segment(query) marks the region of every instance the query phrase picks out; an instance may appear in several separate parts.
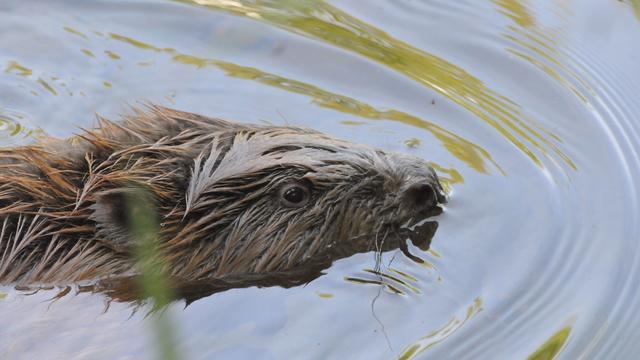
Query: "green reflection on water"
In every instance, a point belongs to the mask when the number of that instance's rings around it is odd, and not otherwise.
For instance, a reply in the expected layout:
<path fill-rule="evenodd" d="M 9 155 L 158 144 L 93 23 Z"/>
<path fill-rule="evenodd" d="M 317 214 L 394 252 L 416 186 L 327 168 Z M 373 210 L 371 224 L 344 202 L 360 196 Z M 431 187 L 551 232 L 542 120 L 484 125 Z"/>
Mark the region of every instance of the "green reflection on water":
<path fill-rule="evenodd" d="M 109 50 L 106 50 L 104 51 L 110 59 L 115 60 L 119 60 L 122 58 L 119 55 L 114 52 Z"/>
<path fill-rule="evenodd" d="M 562 349 L 568 338 L 572 328 L 568 326 L 563 328 L 557 332 L 552 336 L 543 344 L 531 355 L 526 360 L 551 360 L 555 358 L 559 353 Z"/>
<path fill-rule="evenodd" d="M 316 86 L 262 71 L 252 67 L 248 67 L 213 59 L 209 59 L 180 53 L 172 48 L 162 48 L 119 34 L 110 33 L 109 37 L 115 40 L 121 41 L 140 49 L 166 53 L 173 56 L 173 60 L 179 63 L 200 68 L 215 67 L 223 71 L 229 76 L 236 78 L 250 80 L 287 91 L 311 97 L 316 105 L 345 113 L 376 120 L 380 119 L 396 121 L 426 130 L 439 140 L 447 151 L 478 172 L 487 173 L 486 162 L 493 164 L 500 172 L 504 173 L 486 150 L 479 146 L 435 124 L 401 111 L 395 110 L 379 110 L 370 105 L 352 98 L 326 91 Z"/>
<path fill-rule="evenodd" d="M 431 247 L 428 251 L 429 254 L 437 258 L 442 258 L 442 255 L 437 252 L 437 251 L 432 248 Z"/>
<path fill-rule="evenodd" d="M 344 280 L 350 283 L 358 285 L 374 285 L 379 286 L 393 294 L 400 295 L 407 295 L 407 291 L 416 294 L 421 294 L 422 292 L 418 285 L 419 280 L 416 278 L 406 273 L 391 267 L 387 267 L 384 270 L 367 268 L 363 269 L 363 273 L 356 276 L 348 276 L 344 277 Z M 436 270 L 432 264 L 422 258 L 422 263 L 416 263 L 423 266 L 429 270 Z M 370 278 L 372 274 L 375 278 Z"/>
<path fill-rule="evenodd" d="M 47 82 L 43 79 L 42 78 L 38 78 L 37 83 L 41 85 L 44 89 L 53 95 L 56 96 L 58 95 L 58 92 Z"/>
<path fill-rule="evenodd" d="M 87 40 L 88 38 L 86 35 L 79 31 L 70 27 L 66 26 L 62 28 L 67 32 Z"/>
<path fill-rule="evenodd" d="M 88 56 L 88 57 L 92 57 L 92 58 L 96 56 L 89 50 L 87 49 L 81 49 L 82 53 Z"/>
<path fill-rule="evenodd" d="M 443 186 L 443 190 L 448 194 L 450 193 L 454 184 L 459 184 L 464 183 L 464 178 L 456 169 L 452 168 L 446 168 L 430 161 L 430 165 L 437 171 L 440 182 Z"/>
<path fill-rule="evenodd" d="M 120 34 L 109 33 L 109 37 L 116 40 L 127 43 L 141 49 L 147 50 L 151 50 L 157 52 L 163 52 L 161 51 L 170 52 L 174 52 L 175 50 L 171 48 L 166 48 L 162 49 L 154 46 L 134 39 L 126 36 L 118 35 Z"/>
<path fill-rule="evenodd" d="M 499 12 L 512 19 L 517 26 L 509 26 L 508 29 L 516 35 L 507 33 L 501 34 L 507 39 L 534 55 L 529 55 L 519 49 L 509 48 L 507 51 L 538 68 L 576 95 L 582 102 L 587 103 L 588 101 L 584 94 L 575 86 L 578 85 L 587 91 L 592 91 L 586 83 L 579 76 L 560 60 L 564 57 L 559 53 L 556 42 L 553 38 L 537 27 L 528 5 L 523 0 L 492 0 L 499 8 Z M 530 21 L 521 21 L 522 17 L 533 19 Z"/>
<path fill-rule="evenodd" d="M 421 353 L 434 347 L 445 340 L 478 314 L 483 308 L 483 303 L 481 298 L 476 298 L 472 304 L 467 309 L 464 318 L 460 319 L 456 316 L 452 317 L 451 320 L 439 329 L 420 339 L 413 344 L 404 349 L 400 356 L 397 358 L 400 360 L 406 360 L 413 359 Z"/>
<path fill-rule="evenodd" d="M 530 14 L 526 5 L 519 1 L 507 0 L 494 0 L 493 2 L 497 5 L 503 10 L 499 11 L 510 18 L 519 25 L 523 27 L 529 27 L 535 25 L 535 18 Z"/>
<path fill-rule="evenodd" d="M 26 127 L 20 122 L 24 120 L 24 117 L 21 115 L 7 110 L 0 107 L 0 132 L 2 135 L 0 139 L 4 138 L 5 136 L 12 137 L 17 137 L 19 136 L 23 138 L 35 137 L 43 135 L 43 131 L 39 128 L 33 129 Z"/>
<path fill-rule="evenodd" d="M 374 120 L 388 120 L 400 122 L 428 131 L 441 142 L 444 148 L 457 158 L 478 172 L 488 173 L 487 163 L 492 164 L 499 172 L 504 173 L 486 150 L 479 146 L 437 125 L 405 112 L 391 109 L 387 110 L 380 110 L 370 105 L 349 97 L 329 92 L 313 85 L 268 73 L 252 67 L 247 67 L 213 59 L 202 58 L 177 52 L 175 49 L 158 47 L 121 34 L 109 33 L 109 38 L 131 45 L 139 49 L 163 53 L 172 56 L 173 60 L 179 63 L 200 68 L 212 66 L 224 71 L 228 76 L 255 81 L 259 83 L 312 98 L 314 103 L 322 107 Z M 33 74 L 32 70 L 12 60 L 7 66 L 5 72 L 24 77 L 28 77 Z M 36 82 L 45 90 L 56 97 L 59 93 L 53 86 L 42 78 L 38 78 Z M 82 36 L 88 40 L 88 35 L 69 27 L 62 28 L 75 36 Z M 103 50 L 110 59 L 119 60 L 122 58 L 110 50 Z M 111 87 L 112 83 L 106 80 L 102 83 L 106 87 Z M 105 36 L 101 33 L 93 31 L 99 36 Z M 88 56 L 95 57 L 92 52 Z"/>
<path fill-rule="evenodd" d="M 407 147 L 412 148 L 416 148 L 420 146 L 422 142 L 421 141 L 419 138 L 410 138 L 406 140 L 405 139 L 404 143 Z"/>
<path fill-rule="evenodd" d="M 341 124 L 349 126 L 358 126 L 365 125 L 368 123 L 356 121 L 350 120 L 345 120 L 340 122 Z"/>
<path fill-rule="evenodd" d="M 32 75 L 33 71 L 32 69 L 25 67 L 27 66 L 22 65 L 16 61 L 9 61 L 6 67 L 5 68 L 5 73 L 19 75 L 17 76 L 27 77 L 31 75 Z"/>
<path fill-rule="evenodd" d="M 493 164 L 496 168 L 501 169 L 487 151 L 479 146 L 435 124 L 401 111 L 395 110 L 379 110 L 370 105 L 351 98 L 323 90 L 313 85 L 267 73 L 255 68 L 242 66 L 215 60 L 209 60 L 186 55 L 175 55 L 174 60 L 183 63 L 203 67 L 209 65 L 215 66 L 226 72 L 229 76 L 251 80 L 288 91 L 309 96 L 319 106 L 370 119 L 381 119 L 397 121 L 409 125 L 427 130 L 441 142 L 446 150 L 472 168 L 483 173 L 487 172 L 485 160 Z"/>
<path fill-rule="evenodd" d="M 506 97 L 487 87 L 482 81 L 463 69 L 439 57 L 416 48 L 391 36 L 385 32 L 354 17 L 323 1 L 311 0 L 296 1 L 202 0 L 175 0 L 180 2 L 197 4 L 260 20 L 298 34 L 320 40 L 360 55 L 382 64 L 445 96 L 472 113 L 496 130 L 539 166 L 543 167 L 541 160 L 527 144 L 548 157 L 550 151 L 575 170 L 574 162 L 555 145 L 544 131 L 538 131 L 525 122 L 519 106 Z M 527 19 L 517 19 L 526 24 Z"/>
<path fill-rule="evenodd" d="M 403 280 L 396 276 L 392 274 L 386 273 L 380 270 L 370 269 L 363 269 L 364 272 L 378 276 L 378 281 L 380 281 L 380 285 L 390 286 L 398 285 L 407 289 L 416 294 L 420 294 L 421 290 L 417 287 L 411 284 L 407 281 Z M 387 280 L 392 283 L 388 283 L 382 281 Z M 417 278 L 416 280 L 408 280 L 411 281 L 417 282 Z M 389 267 L 388 271 L 393 272 Z"/>
<path fill-rule="evenodd" d="M 629 4 L 631 7 L 636 18 L 640 21 L 640 0 L 629 0 Z"/>
<path fill-rule="evenodd" d="M 394 268 L 388 267 L 388 270 L 391 272 L 395 273 L 404 278 L 410 281 L 414 282 L 418 282 L 419 280 L 415 277 L 408 274 L 407 273 L 400 270 Z"/>
<path fill-rule="evenodd" d="M 318 292 L 315 293 L 321 298 L 325 299 L 329 299 L 334 297 L 334 294 L 330 293 Z"/>

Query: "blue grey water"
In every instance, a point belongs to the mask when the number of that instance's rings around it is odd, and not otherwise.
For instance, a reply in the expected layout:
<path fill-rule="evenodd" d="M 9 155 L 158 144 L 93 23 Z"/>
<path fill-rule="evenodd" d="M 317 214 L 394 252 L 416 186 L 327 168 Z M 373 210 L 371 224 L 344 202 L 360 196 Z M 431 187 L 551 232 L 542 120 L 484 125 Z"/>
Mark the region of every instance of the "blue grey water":
<path fill-rule="evenodd" d="M 66 137 L 96 124 L 95 113 L 114 119 L 134 106 L 150 102 L 232 120 L 308 126 L 343 138 L 388 150 L 410 153 L 432 161 L 448 184 L 450 199 L 429 252 L 410 249 L 426 261 L 419 265 L 395 251 L 383 255 L 383 279 L 364 270 L 375 267 L 375 254 L 362 254 L 336 262 L 323 277 L 297 288 L 237 289 L 203 298 L 190 305 L 175 303 L 167 312 L 173 324 L 181 356 L 190 359 L 395 359 L 634 359 L 640 351 L 638 185 L 640 177 L 640 2 L 606 0 L 356 1 L 139 0 L 135 1 L 7 0 L 0 2 L 0 146 L 27 144 L 43 134 Z M 7 286 L 0 288 L 0 358 L 133 359 L 157 357 L 152 319 L 128 304 L 107 301 L 103 295 L 71 292 L 53 301 L 60 288 L 33 294 Z M 351 278 L 373 280 L 377 285 L 354 282 Z"/>

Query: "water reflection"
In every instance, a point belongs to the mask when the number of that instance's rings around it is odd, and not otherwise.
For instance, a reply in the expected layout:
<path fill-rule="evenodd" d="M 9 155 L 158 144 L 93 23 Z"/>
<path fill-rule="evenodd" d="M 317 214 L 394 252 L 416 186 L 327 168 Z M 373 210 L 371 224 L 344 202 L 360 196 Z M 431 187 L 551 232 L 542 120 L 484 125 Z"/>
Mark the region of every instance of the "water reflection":
<path fill-rule="evenodd" d="M 27 67 L 20 64 L 16 61 L 9 61 L 5 68 L 5 73 L 13 74 L 24 77 L 27 77 L 33 74 L 33 70 L 28 68 Z"/>
<path fill-rule="evenodd" d="M 373 275 L 373 277 L 356 276 L 352 277 L 350 276 L 343 278 L 348 282 L 361 285 L 374 285 L 379 286 L 393 294 L 401 295 L 405 295 L 407 294 L 406 290 L 414 294 L 421 294 L 420 287 L 411 283 L 417 283 L 418 279 L 411 277 L 405 277 L 404 280 L 400 278 L 404 273 L 396 269 L 389 267 L 385 271 L 367 268 L 363 270 L 365 274 Z"/>
<path fill-rule="evenodd" d="M 530 12 L 529 4 L 521 0 L 493 0 L 499 8 L 501 13 L 514 21 L 515 26 L 508 26 L 509 31 L 501 34 L 513 43 L 513 47 L 506 50 L 543 71 L 560 84 L 568 89 L 583 102 L 588 102 L 584 92 L 591 93 L 592 91 L 582 78 L 567 66 L 566 62 L 562 60 L 565 56 L 560 51 L 553 36 L 536 24 L 534 16 Z"/>
<path fill-rule="evenodd" d="M 398 358 L 400 360 L 405 360 L 414 359 L 422 353 L 436 346 L 444 341 L 459 330 L 483 310 L 483 302 L 481 298 L 476 298 L 472 304 L 468 306 L 464 315 L 458 315 L 454 316 L 443 326 L 439 329 L 421 338 L 403 350 L 401 354 Z"/>
<path fill-rule="evenodd" d="M 499 12 L 509 17 L 520 26 L 526 28 L 531 27 L 535 25 L 535 19 L 530 13 L 526 3 L 522 1 L 518 0 L 494 0 L 492 1 L 502 9 Z"/>
<path fill-rule="evenodd" d="M 252 67 L 247 67 L 223 61 L 198 57 L 191 55 L 183 54 L 172 48 L 161 48 L 121 34 L 109 33 L 108 38 L 131 45 L 139 49 L 161 53 L 165 53 L 178 63 L 199 68 L 214 67 L 225 72 L 230 77 L 255 81 L 268 86 L 310 97 L 316 105 L 326 108 L 361 117 L 374 120 L 386 120 L 395 121 L 423 129 L 429 132 L 440 141 L 446 150 L 470 167 L 482 173 L 488 172 L 487 164 L 491 164 L 493 168 L 503 174 L 504 172 L 491 156 L 487 150 L 458 135 L 451 132 L 436 124 L 402 111 L 392 109 L 380 110 L 370 105 L 353 98 L 330 92 L 313 85 L 262 71 Z M 33 70 L 12 60 L 7 65 L 5 72 L 28 78 L 33 74 Z M 39 77 L 36 82 L 47 92 L 54 96 L 59 96 L 58 90 L 53 85 Z M 78 36 L 85 40 L 90 40 L 90 36 L 81 31 L 64 25 L 63 29 L 74 36 Z M 102 50 L 110 59 L 120 60 L 121 56 L 110 50 Z M 104 88 L 110 88 L 114 85 L 106 79 L 103 83 Z M 94 53 L 86 49 L 80 50 L 88 56 L 95 57 Z M 98 36 L 105 36 L 100 32 L 93 32 Z M 73 92 L 69 91 L 68 95 L 73 96 Z M 60 84 L 63 88 L 65 83 Z"/>
<path fill-rule="evenodd" d="M 234 274 L 217 278 L 186 279 L 178 278 L 163 278 L 161 288 L 170 293 L 173 300 L 183 300 L 188 304 L 207 296 L 232 289 L 252 287 L 269 287 L 276 286 L 284 288 L 289 288 L 307 284 L 323 275 L 328 265 L 324 263 L 319 266 L 310 264 L 282 272 L 260 273 Z M 140 287 L 141 279 L 137 276 L 121 276 L 89 281 L 84 281 L 72 286 L 58 286 L 59 292 L 49 300 L 57 300 L 69 294 L 73 287 L 76 295 L 84 293 L 94 294 L 99 293 L 105 295 L 110 301 L 127 302 L 137 304 L 143 304 L 147 290 Z M 417 285 L 418 279 L 398 269 L 394 268 L 389 264 L 384 271 L 380 269 L 382 265 L 381 260 L 381 253 L 376 255 L 377 265 L 375 269 L 367 268 L 363 269 L 364 274 L 374 275 L 373 279 L 361 277 L 345 277 L 346 281 L 358 284 L 368 284 L 379 285 L 395 294 L 405 295 L 407 290 L 415 294 L 422 293 Z M 421 239 L 420 249 L 431 254 L 438 254 L 429 249 L 429 244 L 437 229 L 437 222 L 429 221 L 428 232 L 415 237 Z M 51 290 L 57 287 L 52 285 L 25 284 L 14 287 L 25 295 L 33 295 L 43 290 Z M 411 254 L 406 255 L 429 270 L 435 270 L 434 266 L 428 261 Z M 405 251 L 406 244 L 399 247 Z M 405 241 L 414 241 L 412 236 Z"/>
<path fill-rule="evenodd" d="M 443 146 L 453 155 L 475 170 L 483 173 L 487 172 L 487 162 L 493 165 L 498 171 L 503 172 L 499 166 L 493 159 L 487 150 L 435 124 L 398 110 L 379 110 L 369 105 L 352 98 L 329 92 L 312 85 L 263 72 L 254 68 L 245 67 L 220 61 L 203 59 L 184 55 L 176 55 L 173 59 L 179 62 L 199 66 L 197 67 L 215 66 L 226 72 L 228 76 L 252 80 L 284 90 L 304 95 L 310 96 L 316 105 L 369 119 L 388 120 L 396 121 L 429 131 L 433 136 L 440 140 Z"/>
<path fill-rule="evenodd" d="M 0 107 L 0 137 L 3 141 L 3 145 L 8 145 L 13 141 L 18 141 L 22 139 L 36 137 L 42 134 L 42 130 L 35 128 L 30 128 L 24 124 L 28 122 L 25 114 L 12 110 Z"/>
<path fill-rule="evenodd" d="M 356 53 L 386 66 L 441 94 L 474 114 L 497 131 L 539 166 L 544 166 L 538 156 L 554 154 L 568 166 L 575 169 L 575 164 L 556 144 L 557 138 L 549 136 L 549 132 L 536 130 L 521 112 L 520 107 L 507 97 L 489 88 L 478 78 L 447 60 L 421 50 L 393 37 L 381 30 L 354 17 L 323 1 L 298 1 L 294 2 L 270 1 L 180 0 L 182 2 L 189 2 L 267 22 L 298 34 L 321 40 L 333 45 Z"/>
<path fill-rule="evenodd" d="M 640 21 L 640 0 L 627 0 L 627 1 L 633 12 L 636 18 Z"/>
<path fill-rule="evenodd" d="M 33 80 L 40 90 L 40 92 L 45 92 L 52 96 L 59 96 L 62 90 L 61 89 L 65 89 L 67 85 L 60 77 L 56 76 L 47 75 L 43 73 L 38 73 L 38 75 L 34 75 L 34 69 L 32 69 L 23 64 L 13 60 L 7 62 L 4 73 L 23 78 Z M 37 92 L 33 87 L 32 89 L 27 89 L 33 96 L 40 96 L 41 93 Z M 69 96 L 73 96 L 73 93 L 68 88 L 66 92 Z M 24 88 L 24 85 L 21 84 L 17 86 Z"/>
<path fill-rule="evenodd" d="M 555 359 L 563 348 L 571 332 L 571 327 L 568 326 L 561 329 L 553 335 L 544 343 L 532 354 L 526 360 L 551 360 Z"/>
<path fill-rule="evenodd" d="M 109 34 L 110 38 L 127 43 L 141 49 L 167 53 L 172 56 L 173 60 L 182 64 L 204 68 L 212 66 L 224 71 L 228 76 L 255 81 L 276 88 L 311 97 L 316 105 L 323 107 L 369 119 L 391 120 L 427 130 L 442 143 L 446 150 L 472 168 L 480 172 L 487 172 L 486 162 L 490 163 L 501 172 L 503 172 L 487 151 L 481 147 L 435 124 L 398 110 L 379 110 L 370 105 L 349 97 L 329 92 L 313 85 L 264 72 L 256 68 L 242 66 L 214 59 L 209 59 L 178 53 L 175 49 L 169 48 L 162 49 L 157 47 L 126 36 L 115 34 Z"/>
<path fill-rule="evenodd" d="M 84 34 L 70 27 L 66 26 L 64 26 L 63 29 L 68 32 L 74 35 L 78 36 L 83 39 L 88 40 L 88 37 Z"/>

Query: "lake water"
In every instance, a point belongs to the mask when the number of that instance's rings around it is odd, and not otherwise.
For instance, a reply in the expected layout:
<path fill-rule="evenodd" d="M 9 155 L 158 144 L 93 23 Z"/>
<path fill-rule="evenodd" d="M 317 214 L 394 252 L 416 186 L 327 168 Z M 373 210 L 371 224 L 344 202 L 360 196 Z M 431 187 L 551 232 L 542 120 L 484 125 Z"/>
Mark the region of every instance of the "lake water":
<path fill-rule="evenodd" d="M 450 196 L 430 251 L 411 250 L 426 261 L 420 265 L 396 251 L 383 254 L 382 276 L 371 274 L 376 254 L 362 254 L 336 262 L 325 275 L 300 288 L 235 289 L 201 299 L 187 306 L 179 301 L 167 309 L 181 357 L 239 359 L 610 359 L 636 358 L 640 350 L 640 247 L 638 183 L 640 178 L 640 2 L 636 0 L 527 1 L 523 0 L 248 1 L 234 0 L 152 1 L 87 1 L 3 0 L 0 4 L 0 146 L 31 143 L 40 133 L 65 137 L 96 125 L 95 113 L 114 119 L 145 101 L 242 122 L 264 122 L 312 127 L 342 138 L 388 150 L 413 154 L 431 161 L 448 184 Z M 142 359 L 158 357 L 153 319 L 143 310 L 71 287 L 33 293 L 0 286 L 0 358 Z"/>

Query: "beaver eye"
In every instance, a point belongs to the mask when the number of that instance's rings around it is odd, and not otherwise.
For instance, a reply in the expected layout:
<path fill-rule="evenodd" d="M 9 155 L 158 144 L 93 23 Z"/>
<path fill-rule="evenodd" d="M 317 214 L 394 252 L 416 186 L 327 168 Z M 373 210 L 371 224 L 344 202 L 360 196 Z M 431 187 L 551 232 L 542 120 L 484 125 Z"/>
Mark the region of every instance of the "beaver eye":
<path fill-rule="evenodd" d="M 281 190 L 280 195 L 281 199 L 285 205 L 293 207 L 297 207 L 305 205 L 309 199 L 309 189 L 303 185 L 299 184 L 290 184 L 285 186 Z"/>

